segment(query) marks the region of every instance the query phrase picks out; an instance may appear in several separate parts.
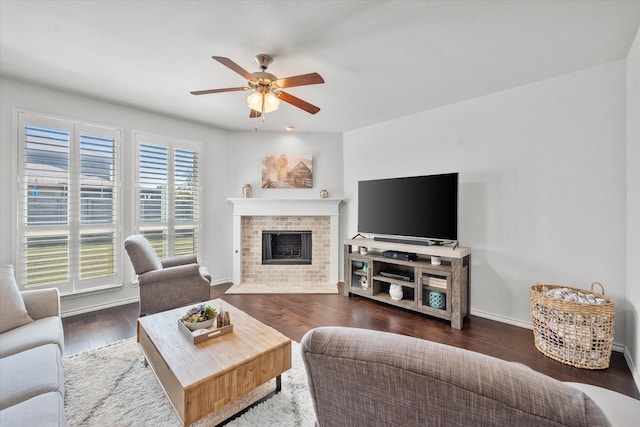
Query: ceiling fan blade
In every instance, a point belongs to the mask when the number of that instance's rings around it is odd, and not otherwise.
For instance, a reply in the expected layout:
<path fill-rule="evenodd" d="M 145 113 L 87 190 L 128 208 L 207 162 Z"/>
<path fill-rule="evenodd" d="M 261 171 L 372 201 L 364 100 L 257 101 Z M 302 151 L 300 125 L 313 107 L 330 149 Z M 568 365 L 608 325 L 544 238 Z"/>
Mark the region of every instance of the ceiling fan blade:
<path fill-rule="evenodd" d="M 230 59 L 225 57 L 212 56 L 212 58 L 217 61 L 244 77 L 249 81 L 253 82 L 257 82 L 257 78 Z"/>
<path fill-rule="evenodd" d="M 279 79 L 275 82 L 279 87 L 284 88 L 299 86 L 319 84 L 324 83 L 323 78 L 319 74 L 314 72 L 315 73 L 311 73 Z"/>
<path fill-rule="evenodd" d="M 193 95 L 200 95 L 216 93 L 228 92 L 237 91 L 242 91 L 249 90 L 249 88 L 245 87 L 234 87 L 230 88 L 214 89 L 206 90 L 202 90 L 189 92 Z"/>
<path fill-rule="evenodd" d="M 251 108 L 250 109 L 250 113 L 249 117 L 252 118 L 257 118 L 261 117 L 261 113 Z"/>
<path fill-rule="evenodd" d="M 309 103 L 301 99 L 289 94 L 285 92 L 278 92 L 277 96 L 281 100 L 297 107 L 311 114 L 315 114 L 320 111 L 320 108 Z"/>

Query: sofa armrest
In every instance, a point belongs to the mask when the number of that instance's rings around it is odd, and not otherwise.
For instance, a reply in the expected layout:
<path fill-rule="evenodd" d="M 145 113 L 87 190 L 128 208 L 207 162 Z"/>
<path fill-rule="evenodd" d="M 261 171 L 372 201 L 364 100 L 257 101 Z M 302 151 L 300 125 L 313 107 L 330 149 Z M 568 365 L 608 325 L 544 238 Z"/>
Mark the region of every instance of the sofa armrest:
<path fill-rule="evenodd" d="M 638 422 L 638 415 L 640 415 L 640 401 L 626 395 L 607 389 L 588 384 L 572 382 L 565 382 L 563 383 L 581 391 L 591 398 L 600 408 L 613 426 L 620 427 L 627 427 L 636 426 Z"/>
<path fill-rule="evenodd" d="M 141 286 L 160 282 L 175 281 L 190 277 L 202 277 L 200 273 L 200 268 L 198 264 L 188 264 L 186 265 L 180 265 L 166 268 L 159 270 L 150 271 L 138 276 L 139 284 Z"/>
<path fill-rule="evenodd" d="M 161 261 L 163 268 L 167 268 L 182 265 L 193 264 L 197 264 L 197 255 L 188 255 L 172 258 L 166 259 Z"/>
<path fill-rule="evenodd" d="M 29 290 L 21 291 L 25 306 L 30 317 L 34 320 L 52 316 L 60 316 L 60 300 L 58 288 L 47 288 L 49 289 Z"/>

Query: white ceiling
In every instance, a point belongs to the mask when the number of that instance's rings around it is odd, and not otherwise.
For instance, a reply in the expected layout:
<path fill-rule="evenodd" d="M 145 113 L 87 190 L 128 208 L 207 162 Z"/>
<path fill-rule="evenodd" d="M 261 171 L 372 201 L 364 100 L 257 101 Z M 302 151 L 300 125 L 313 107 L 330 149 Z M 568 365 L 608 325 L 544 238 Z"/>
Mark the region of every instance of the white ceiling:
<path fill-rule="evenodd" d="M 26 1 L 0 0 L 0 74 L 19 79 L 232 130 L 253 130 L 257 122 L 262 130 L 282 130 L 287 124 L 306 132 L 343 132 L 604 63 L 625 58 L 640 23 L 640 1 L 212 1 Z M 280 78 L 316 71 L 324 77 L 326 84 L 291 88 L 287 92 L 322 108 L 315 116 L 283 103 L 277 111 L 266 115 L 266 123 L 249 118 L 245 92 L 234 92 L 195 96 L 188 93 L 193 90 L 242 86 L 247 82 L 239 75 L 211 59 L 212 55 L 228 57 L 250 72 L 259 71 L 253 57 L 260 52 L 273 55 L 275 61 L 267 70 Z"/>

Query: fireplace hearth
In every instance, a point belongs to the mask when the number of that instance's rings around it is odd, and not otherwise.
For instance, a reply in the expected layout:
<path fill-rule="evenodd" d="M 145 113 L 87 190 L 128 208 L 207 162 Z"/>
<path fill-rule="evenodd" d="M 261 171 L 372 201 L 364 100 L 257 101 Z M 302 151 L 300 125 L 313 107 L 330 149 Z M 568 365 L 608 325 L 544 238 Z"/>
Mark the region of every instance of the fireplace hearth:
<path fill-rule="evenodd" d="M 312 231 L 273 230 L 262 230 L 262 265 L 276 264 L 281 265 L 308 265 L 312 264 Z"/>

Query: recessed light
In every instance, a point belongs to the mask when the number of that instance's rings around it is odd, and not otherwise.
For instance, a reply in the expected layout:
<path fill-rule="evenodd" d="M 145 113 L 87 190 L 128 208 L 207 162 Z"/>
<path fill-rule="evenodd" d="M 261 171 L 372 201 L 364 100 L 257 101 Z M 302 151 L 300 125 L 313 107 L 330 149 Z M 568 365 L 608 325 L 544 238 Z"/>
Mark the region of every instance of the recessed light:
<path fill-rule="evenodd" d="M 288 131 L 292 131 L 294 130 L 294 126 L 290 125 L 286 127 L 287 132 Z"/>

